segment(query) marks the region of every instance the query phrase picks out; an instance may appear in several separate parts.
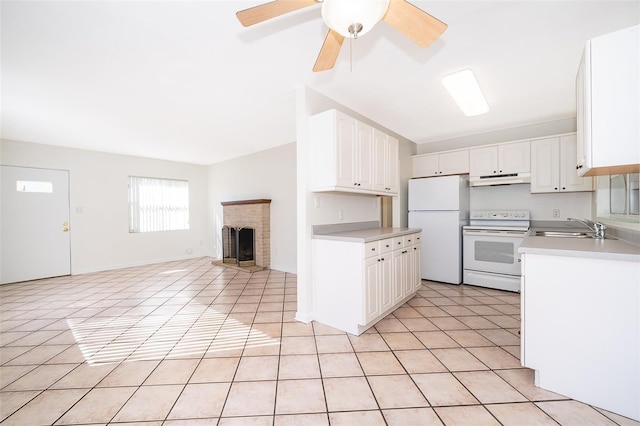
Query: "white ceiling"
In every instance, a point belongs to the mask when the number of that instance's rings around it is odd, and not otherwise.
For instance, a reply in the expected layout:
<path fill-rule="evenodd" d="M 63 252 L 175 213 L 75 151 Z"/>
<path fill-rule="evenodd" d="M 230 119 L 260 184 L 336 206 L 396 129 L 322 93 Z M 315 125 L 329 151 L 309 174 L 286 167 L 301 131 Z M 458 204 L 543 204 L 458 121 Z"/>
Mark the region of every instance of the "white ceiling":
<path fill-rule="evenodd" d="M 295 88 L 306 85 L 413 141 L 424 143 L 575 117 L 574 79 L 585 40 L 640 22 L 640 1 L 411 1 L 449 25 L 446 33 L 428 48 L 422 49 L 383 22 L 353 44 L 353 70 L 349 69 L 349 42 L 345 41 L 335 69 L 320 74 L 311 71 L 326 32 L 318 5 L 248 28 L 241 27 L 234 12 L 265 2 L 260 1 L 1 1 L 2 138 L 202 164 L 210 164 L 295 141 Z M 445 74 L 472 67 L 491 107 L 489 114 L 465 118 L 439 82 Z"/>

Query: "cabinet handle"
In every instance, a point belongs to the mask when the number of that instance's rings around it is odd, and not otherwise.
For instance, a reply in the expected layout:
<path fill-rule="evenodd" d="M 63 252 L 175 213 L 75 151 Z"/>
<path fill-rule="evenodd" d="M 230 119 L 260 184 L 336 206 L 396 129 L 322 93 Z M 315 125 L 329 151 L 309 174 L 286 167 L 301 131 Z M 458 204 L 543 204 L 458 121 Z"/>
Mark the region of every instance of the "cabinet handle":
<path fill-rule="evenodd" d="M 553 189 L 557 191 L 559 189 L 556 187 Z"/>
<path fill-rule="evenodd" d="M 493 170 L 493 174 L 497 173 L 496 172 L 496 170 Z"/>
<path fill-rule="evenodd" d="M 384 261 L 386 259 L 382 258 L 381 257 L 381 261 Z"/>
<path fill-rule="evenodd" d="M 565 190 L 567 188 L 563 187 L 562 186 L 562 190 Z"/>
<path fill-rule="evenodd" d="M 499 172 L 502 173 L 504 171 L 500 170 Z"/>

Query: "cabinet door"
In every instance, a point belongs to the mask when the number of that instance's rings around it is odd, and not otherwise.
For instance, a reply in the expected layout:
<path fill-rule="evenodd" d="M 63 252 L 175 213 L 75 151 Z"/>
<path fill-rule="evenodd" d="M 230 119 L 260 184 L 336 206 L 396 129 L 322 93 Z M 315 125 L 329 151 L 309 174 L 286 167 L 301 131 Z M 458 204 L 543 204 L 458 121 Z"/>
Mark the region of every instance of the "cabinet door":
<path fill-rule="evenodd" d="M 463 150 L 461 151 L 457 151 L 440 153 L 438 159 L 439 173 L 444 175 L 463 174 L 469 173 L 469 150 Z"/>
<path fill-rule="evenodd" d="M 411 247 L 407 247 L 402 250 L 403 266 L 403 298 L 413 293 L 414 283 L 412 280 L 413 256 Z"/>
<path fill-rule="evenodd" d="M 398 151 L 399 147 L 399 141 L 391 136 L 387 136 L 387 145 L 385 167 L 385 183 L 387 192 L 393 195 L 397 195 L 398 191 L 398 159 L 399 155 Z"/>
<path fill-rule="evenodd" d="M 336 132 L 336 142 L 337 168 L 336 185 L 347 188 L 352 188 L 356 182 L 356 154 L 357 150 L 356 143 L 356 120 L 337 111 L 336 112 L 335 128 Z"/>
<path fill-rule="evenodd" d="M 499 173 L 513 173 L 530 172 L 531 168 L 530 155 L 530 141 L 504 144 L 498 146 L 498 157 Z"/>
<path fill-rule="evenodd" d="M 393 250 L 392 256 L 392 260 L 393 264 L 392 267 L 393 285 L 392 283 L 393 290 L 393 294 L 394 304 L 400 302 L 404 297 L 404 283 L 403 279 L 406 278 L 406 274 L 403 273 L 404 270 L 403 249 Z"/>
<path fill-rule="evenodd" d="M 380 309 L 381 307 L 379 289 L 379 269 L 380 257 L 373 257 L 365 260 L 365 267 L 363 295 L 363 312 L 362 325 L 365 325 L 381 314 Z"/>
<path fill-rule="evenodd" d="M 373 189 L 373 164 L 374 160 L 373 145 L 373 129 L 371 126 L 358 122 L 357 125 L 357 148 L 355 160 L 356 166 L 356 178 L 355 182 L 358 189 L 362 189 L 369 190 Z"/>
<path fill-rule="evenodd" d="M 388 146 L 387 135 L 377 129 L 373 129 L 373 190 L 378 191 L 385 191 L 387 187 L 387 172 L 386 165 L 388 153 Z"/>
<path fill-rule="evenodd" d="M 560 186 L 562 191 L 593 191 L 593 177 L 580 177 L 576 172 L 575 167 L 575 163 L 577 147 L 577 139 L 575 135 L 560 136 L 559 142 L 560 158 L 559 170 Z"/>
<path fill-rule="evenodd" d="M 489 176 L 498 173 L 498 150 L 497 146 L 490 146 L 488 147 L 474 148 L 469 150 L 469 174 L 472 176 Z"/>
<path fill-rule="evenodd" d="M 437 175 L 439 173 L 438 154 L 431 154 L 427 155 L 422 155 L 413 157 L 413 177 L 428 177 Z"/>
<path fill-rule="evenodd" d="M 392 253 L 388 253 L 382 256 L 378 265 L 378 285 L 380 293 L 380 304 L 381 302 L 380 314 L 384 313 L 394 305 L 394 293 L 392 283 L 393 276 L 392 273 Z"/>
<path fill-rule="evenodd" d="M 590 88 L 591 83 L 590 78 L 590 49 L 586 48 L 582 56 L 576 79 L 577 119 L 577 149 L 575 161 L 576 174 L 581 176 L 588 170 L 587 157 L 587 153 L 590 153 L 591 147 L 591 119 L 589 106 L 591 97 Z"/>
<path fill-rule="evenodd" d="M 591 101 L 589 106 L 591 113 L 591 153 L 587 152 L 587 164 L 595 168 L 600 167 L 635 165 L 640 163 L 640 128 L 638 121 L 640 114 L 640 24 L 594 38 L 590 41 L 591 59 Z M 638 168 L 631 168 L 630 172 Z"/>
<path fill-rule="evenodd" d="M 531 142 L 531 180 L 530 193 L 539 193 L 556 192 L 560 191 L 560 178 L 559 174 L 560 164 L 560 142 L 558 137 L 535 140 Z"/>
<path fill-rule="evenodd" d="M 421 274 L 421 246 L 419 242 L 416 245 L 412 247 L 413 260 L 412 275 L 412 279 L 414 287 L 414 292 L 418 291 L 422 287 Z"/>

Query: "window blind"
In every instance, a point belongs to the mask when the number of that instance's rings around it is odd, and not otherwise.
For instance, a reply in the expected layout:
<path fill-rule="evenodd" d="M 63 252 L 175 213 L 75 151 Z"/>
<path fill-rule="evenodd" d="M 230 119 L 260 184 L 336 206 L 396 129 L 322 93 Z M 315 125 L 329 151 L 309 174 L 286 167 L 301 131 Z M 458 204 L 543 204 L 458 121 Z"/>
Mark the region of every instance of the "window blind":
<path fill-rule="evenodd" d="M 188 181 L 129 176 L 129 203 L 130 223 L 129 227 L 131 233 L 164 231 L 189 229 L 189 196 Z"/>

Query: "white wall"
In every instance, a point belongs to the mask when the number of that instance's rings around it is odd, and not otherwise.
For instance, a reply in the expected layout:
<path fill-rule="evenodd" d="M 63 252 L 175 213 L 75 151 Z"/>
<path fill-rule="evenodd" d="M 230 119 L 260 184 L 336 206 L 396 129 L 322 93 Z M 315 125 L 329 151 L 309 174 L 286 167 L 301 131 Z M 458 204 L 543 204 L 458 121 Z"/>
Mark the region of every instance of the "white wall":
<path fill-rule="evenodd" d="M 208 199 L 207 182 L 208 168 L 204 166 L 43 145 L 4 140 L 0 140 L 2 164 L 16 166 L 68 170 L 70 175 L 71 273 L 76 274 L 207 255 L 212 252 L 213 245 L 207 222 L 207 205 Z M 188 180 L 190 193 L 190 230 L 132 234 L 128 232 L 128 196 L 127 187 L 129 175 Z"/>
<path fill-rule="evenodd" d="M 565 220 L 569 217 L 586 218 L 592 218 L 592 202 L 593 192 L 552 193 L 546 194 L 530 194 L 530 184 L 518 184 L 514 185 L 477 187 L 470 188 L 470 210 L 498 209 L 509 210 L 530 210 L 531 220 Z M 553 209 L 560 209 L 560 218 L 553 218 Z"/>
<path fill-rule="evenodd" d="M 221 231 L 223 224 L 223 211 L 220 202 L 250 199 L 271 199 L 270 209 L 271 257 L 271 269 L 295 273 L 297 269 L 296 262 L 296 143 L 290 143 L 281 146 L 210 166 L 209 171 L 209 194 L 211 202 L 209 206 L 209 220 L 213 227 L 213 253 L 216 258 L 222 258 Z"/>
<path fill-rule="evenodd" d="M 418 154 L 423 154 L 449 150 L 467 148 L 485 145 L 528 139 L 533 139 L 553 135 L 576 132 L 576 117 L 570 117 L 564 119 L 499 130 L 490 132 L 469 135 L 445 140 L 431 141 L 418 141 L 417 150 Z"/>

